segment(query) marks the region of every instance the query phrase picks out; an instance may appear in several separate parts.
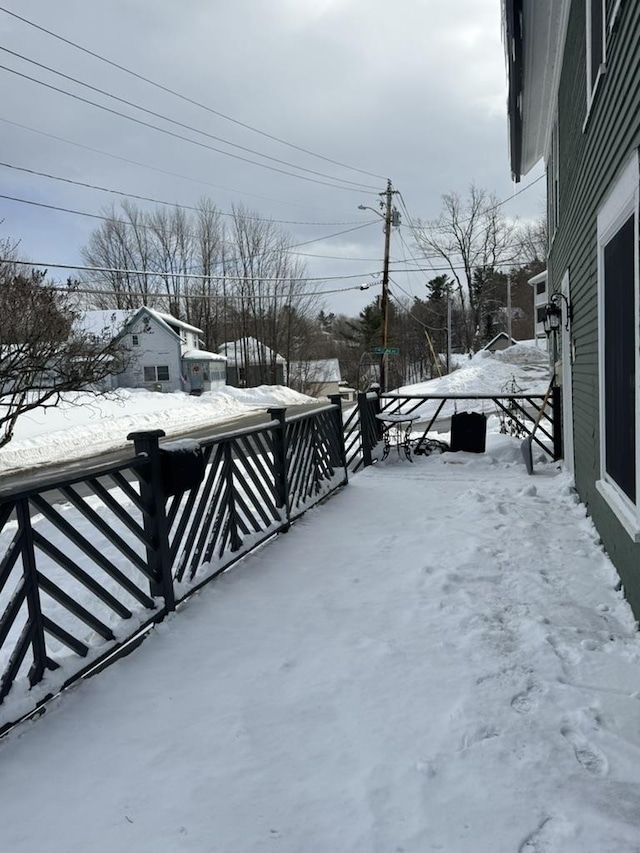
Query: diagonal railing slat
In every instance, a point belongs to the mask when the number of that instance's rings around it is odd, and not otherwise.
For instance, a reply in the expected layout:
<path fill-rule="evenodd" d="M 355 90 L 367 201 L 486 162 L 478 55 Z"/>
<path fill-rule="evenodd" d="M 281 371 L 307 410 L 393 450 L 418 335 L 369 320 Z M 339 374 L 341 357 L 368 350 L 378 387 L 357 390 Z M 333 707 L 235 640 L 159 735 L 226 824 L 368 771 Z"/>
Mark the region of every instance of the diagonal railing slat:
<path fill-rule="evenodd" d="M 89 647 L 86 644 L 79 640 L 48 617 L 44 615 L 43 622 L 45 631 L 57 639 L 61 643 L 81 657 L 86 657 L 89 651 Z"/>
<path fill-rule="evenodd" d="M 144 574 L 146 570 L 146 564 L 143 558 L 139 555 L 115 532 L 111 526 L 74 491 L 72 486 L 61 487 L 60 491 L 77 510 L 90 522 L 93 527 L 101 533 L 108 542 L 113 545 L 134 565 Z M 142 529 L 135 525 L 132 531 L 144 544 L 146 537 Z"/>
<path fill-rule="evenodd" d="M 155 607 L 153 599 L 145 593 L 131 580 L 118 569 L 91 543 L 74 529 L 56 510 L 40 497 L 34 496 L 31 500 L 34 506 L 59 530 L 65 534 L 68 540 L 72 543 L 109 576 L 116 580 L 120 586 L 142 605 L 150 609 Z M 148 568 L 145 564 L 144 573 L 148 578 L 154 579 Z"/>
<path fill-rule="evenodd" d="M 34 545 L 54 562 L 62 568 L 74 579 L 117 614 L 122 619 L 129 619 L 132 615 L 132 611 L 116 598 L 88 573 L 75 564 L 70 558 L 38 532 L 34 530 Z"/>
<path fill-rule="evenodd" d="M 110 628 L 87 609 L 79 603 L 72 597 L 41 573 L 38 573 L 38 578 L 40 589 L 64 607 L 78 619 L 83 622 L 94 631 L 108 641 L 115 639 L 113 632 Z"/>
<path fill-rule="evenodd" d="M 263 423 L 196 442 L 171 443 L 160 449 L 161 430 L 130 434 L 135 456 L 112 465 L 92 459 L 83 477 L 75 466 L 69 478 L 48 473 L 38 486 L 20 482 L 15 489 L 0 482 L 0 735 L 11 723 L 12 707 L 24 708 L 24 690 L 32 687 L 34 709 L 50 695 L 114 660 L 123 644 L 139 644 L 139 637 L 189 595 L 277 533 L 286 531 L 294 518 L 347 482 L 341 405 L 336 400 L 290 418 L 284 409 L 269 410 Z"/>

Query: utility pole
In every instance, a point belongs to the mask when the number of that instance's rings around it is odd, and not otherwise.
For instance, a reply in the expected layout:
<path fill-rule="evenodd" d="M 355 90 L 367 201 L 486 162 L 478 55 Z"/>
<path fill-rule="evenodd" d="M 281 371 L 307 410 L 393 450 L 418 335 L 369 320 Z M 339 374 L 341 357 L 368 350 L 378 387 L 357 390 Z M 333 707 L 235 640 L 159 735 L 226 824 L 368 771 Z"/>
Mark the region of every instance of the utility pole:
<path fill-rule="evenodd" d="M 388 343 L 388 323 L 389 301 L 388 295 L 389 285 L 389 266 L 392 200 L 393 191 L 391 182 L 388 178 L 386 192 L 380 195 L 386 195 L 384 223 L 384 252 L 382 285 L 381 308 L 382 345 L 386 350 Z M 387 353 L 385 352 L 381 355 L 380 372 L 380 385 L 383 392 L 387 391 Z"/>
<path fill-rule="evenodd" d="M 398 210 L 392 206 L 393 195 L 397 193 L 392 186 L 392 182 L 388 178 L 386 190 L 378 194 L 381 196 L 380 206 L 385 213 L 381 214 L 366 205 L 358 205 L 359 209 L 363 210 L 367 209 L 377 213 L 384 221 L 384 248 L 382 290 L 380 305 L 382 341 L 383 352 L 380 357 L 380 385 L 383 392 L 387 390 L 387 368 L 388 326 L 389 302 L 389 271 L 391 226 L 400 226 L 400 215 Z"/>
<path fill-rule="evenodd" d="M 446 295 L 447 301 L 447 349 L 446 360 L 447 374 L 451 373 L 452 366 L 451 361 L 452 363 L 451 334 L 452 328 L 451 298 L 450 287 L 448 284 L 447 287 Z"/>
<path fill-rule="evenodd" d="M 512 334 L 512 318 L 511 295 L 511 274 L 510 271 L 507 275 L 507 300 L 506 298 L 507 306 L 507 332 L 509 340 L 508 346 L 512 345 L 511 344 Z"/>

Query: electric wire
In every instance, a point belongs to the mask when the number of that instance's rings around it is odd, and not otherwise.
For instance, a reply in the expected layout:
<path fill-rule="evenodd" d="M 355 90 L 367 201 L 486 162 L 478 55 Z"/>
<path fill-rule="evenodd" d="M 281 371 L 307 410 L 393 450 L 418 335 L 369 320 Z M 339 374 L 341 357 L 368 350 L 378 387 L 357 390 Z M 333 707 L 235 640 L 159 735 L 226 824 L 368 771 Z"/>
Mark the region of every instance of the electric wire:
<path fill-rule="evenodd" d="M 324 173 L 286 161 L 230 141 L 140 105 L 76 78 L 0 45 L 0 50 L 23 61 L 85 88 L 159 119 L 229 146 L 291 168 L 321 177 L 336 181 L 340 181 L 360 188 L 374 190 L 375 187 Z M 221 153 L 229 155 L 229 152 L 220 151 Z M 265 164 L 254 164 L 263 166 Z"/>
<path fill-rule="evenodd" d="M 527 191 L 532 187 L 542 180 L 546 178 L 546 174 L 542 174 L 524 187 L 507 197 L 484 209 L 484 212 L 491 212 L 508 203 L 516 197 Z M 412 231 L 416 234 L 417 228 L 409 212 L 402 193 L 398 189 L 397 193 L 405 214 L 409 222 Z M 434 230 L 440 230 L 448 226 L 438 226 L 437 222 L 433 222 L 428 227 Z M 471 221 L 472 217 L 466 217 L 459 220 L 459 224 L 464 224 Z"/>
<path fill-rule="evenodd" d="M 214 109 L 202 103 L 128 68 L 89 49 L 1 6 L 0 11 L 82 52 L 167 93 L 236 125 L 305 154 L 344 168 L 375 178 L 386 180 L 384 176 L 356 167 L 338 161 L 287 141 L 281 138 L 266 132 Z"/>
<path fill-rule="evenodd" d="M 195 178 L 168 170 L 96 148 L 35 128 L 25 125 L 2 116 L 0 116 L 0 121 L 30 132 L 94 153 L 161 174 L 221 190 L 280 204 L 306 209 L 308 206 L 273 198 L 212 183 L 202 178 Z M 342 223 L 327 223 L 329 225 L 340 224 Z"/>
<path fill-rule="evenodd" d="M 112 217 L 101 214 L 96 214 L 64 207 L 11 196 L 4 194 L 0 194 L 0 199 L 3 199 L 19 203 L 70 214 L 105 221 L 110 221 L 115 223 L 133 227 L 133 223 L 122 220 L 117 220 Z M 330 239 L 368 227 L 376 223 L 376 221 L 371 221 L 328 235 L 300 242 L 287 247 L 287 251 L 294 248 Z M 153 230 L 151 226 L 145 225 L 140 225 L 140 227 L 146 230 Z M 280 251 L 280 247 L 278 247 L 263 254 L 270 254 L 276 251 Z M 264 255 L 260 255 L 256 257 L 261 257 Z"/>
<path fill-rule="evenodd" d="M 0 162 L 0 167 L 77 186 L 132 199 L 189 211 L 200 212 L 201 208 L 196 206 L 167 201 L 111 188 L 101 186 L 81 181 L 3 162 Z M 271 222 L 279 224 L 330 227 L 344 225 L 354 225 L 359 223 L 354 221 L 329 223 L 325 222 L 306 222 L 290 220 L 280 220 L 243 213 L 243 217 L 254 221 Z M 228 217 L 234 218 L 236 214 L 216 209 L 216 213 Z"/>
<path fill-rule="evenodd" d="M 298 279 L 294 276 L 276 277 L 264 277 L 260 276 L 200 273 L 189 273 L 129 268 L 107 267 L 75 264 L 49 263 L 16 260 L 11 258 L 0 258 L 0 264 L 25 266 L 35 268 L 56 269 L 129 275 L 149 276 L 160 278 L 177 278 L 185 280 L 242 282 L 257 277 L 261 283 L 291 283 Z M 363 274 L 348 274 L 344 275 L 315 277 L 304 276 L 300 278 L 306 282 L 319 282 L 344 280 L 362 277 Z M 345 289 L 354 290 L 365 290 L 378 285 L 378 281 L 364 284 Z M 73 286 L 59 289 L 69 292 L 84 292 L 81 288 Z M 306 295 L 322 295 L 331 291 L 322 290 Z M 118 294 L 123 295 L 121 291 L 113 291 L 111 295 Z M 86 292 L 94 294 L 98 292 L 91 289 Z M 380 272 L 364 274 L 365 275 L 374 275 Z M 167 297 L 166 293 L 156 295 Z"/>
<path fill-rule="evenodd" d="M 4 65 L 0 64 L 0 69 L 81 102 L 90 105 L 110 114 L 115 115 L 142 126 L 179 140 L 187 142 L 197 147 L 212 151 L 249 164 L 281 174 L 316 184 L 330 187 L 336 189 L 364 194 L 377 195 L 375 191 L 348 186 L 344 186 L 304 175 L 300 175 L 277 167 L 258 162 L 234 153 L 225 151 L 209 144 L 188 137 L 166 128 L 160 127 L 144 120 L 127 114 L 58 87 Z"/>

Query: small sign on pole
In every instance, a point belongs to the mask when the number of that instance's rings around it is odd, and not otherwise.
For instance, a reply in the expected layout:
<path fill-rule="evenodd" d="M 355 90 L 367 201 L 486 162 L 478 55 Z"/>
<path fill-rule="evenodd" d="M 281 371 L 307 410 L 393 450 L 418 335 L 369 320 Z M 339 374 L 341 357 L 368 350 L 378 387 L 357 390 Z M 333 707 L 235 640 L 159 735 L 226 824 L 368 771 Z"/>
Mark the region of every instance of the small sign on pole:
<path fill-rule="evenodd" d="M 373 354 L 383 355 L 387 354 L 388 355 L 395 355 L 399 354 L 399 347 L 386 347 L 378 346 L 373 349 Z"/>

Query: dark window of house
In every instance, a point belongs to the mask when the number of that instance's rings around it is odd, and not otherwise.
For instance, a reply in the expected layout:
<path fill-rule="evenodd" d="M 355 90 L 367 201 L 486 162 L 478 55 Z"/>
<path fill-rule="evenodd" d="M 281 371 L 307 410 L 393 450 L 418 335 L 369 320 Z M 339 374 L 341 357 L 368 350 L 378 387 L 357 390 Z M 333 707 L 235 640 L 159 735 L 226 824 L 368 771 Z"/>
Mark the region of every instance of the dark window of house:
<path fill-rule="evenodd" d="M 132 345 L 135 346 L 139 346 L 139 335 L 137 334 L 132 334 Z"/>
<path fill-rule="evenodd" d="M 536 319 L 537 323 L 543 323 L 545 317 L 546 311 L 546 306 L 541 306 L 537 308 L 536 313 Z"/>
<path fill-rule="evenodd" d="M 144 382 L 154 382 L 169 381 L 169 366 L 146 366 L 143 368 L 144 374 Z"/>
<path fill-rule="evenodd" d="M 546 282 L 542 281 L 544 282 L 538 282 L 536 286 L 536 294 L 539 295 L 545 293 L 546 289 Z"/>
<path fill-rule="evenodd" d="M 635 463 L 635 306 L 634 243 L 634 216 L 632 215 L 604 247 L 604 373 L 605 464 L 606 472 L 635 504 L 636 492 Z"/>

